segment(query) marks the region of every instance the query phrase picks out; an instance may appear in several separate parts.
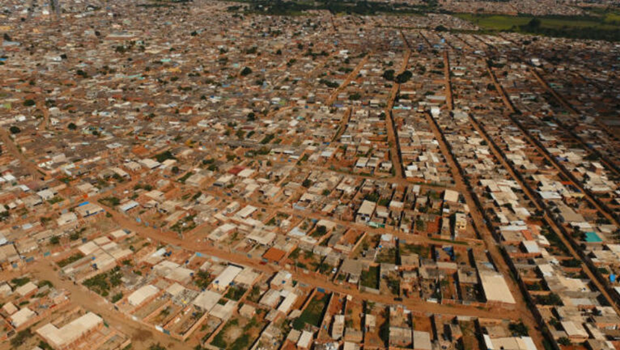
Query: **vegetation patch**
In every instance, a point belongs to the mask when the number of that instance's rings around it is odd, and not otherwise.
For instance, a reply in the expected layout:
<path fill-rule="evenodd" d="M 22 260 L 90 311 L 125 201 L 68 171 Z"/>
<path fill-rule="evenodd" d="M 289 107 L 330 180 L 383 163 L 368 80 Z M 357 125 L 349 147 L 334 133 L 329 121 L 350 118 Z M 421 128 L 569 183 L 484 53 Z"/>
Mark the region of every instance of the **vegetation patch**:
<path fill-rule="evenodd" d="M 293 328 L 297 330 L 301 330 L 305 328 L 306 325 L 319 327 L 321 322 L 324 310 L 325 309 L 328 297 L 325 294 L 320 296 L 315 296 L 297 319 L 294 320 L 293 324 Z"/>
<path fill-rule="evenodd" d="M 513 16 L 507 15 L 490 15 L 465 13 L 461 14 L 455 14 L 455 16 L 471 22 L 475 24 L 483 30 L 494 31 L 504 31 L 576 39 L 582 39 L 616 41 L 620 41 L 620 21 L 617 20 L 620 15 L 614 12 L 610 12 L 594 16 L 547 16 L 537 17 L 526 15 Z"/>
<path fill-rule="evenodd" d="M 362 272 L 361 277 L 361 285 L 370 288 L 378 289 L 379 279 L 379 267 L 377 266 L 372 266 L 367 270 Z"/>
<path fill-rule="evenodd" d="M 84 281 L 83 283 L 86 287 L 90 289 L 104 297 L 108 296 L 111 289 L 118 286 L 122 283 L 121 280 L 122 275 L 120 272 L 120 267 L 117 266 L 113 269 L 107 272 L 102 273 Z"/>
<path fill-rule="evenodd" d="M 234 286 L 234 287 L 229 288 L 226 294 L 225 295 L 226 298 L 237 301 L 244 295 L 247 290 L 247 289 L 238 286 Z"/>
<path fill-rule="evenodd" d="M 76 261 L 80 260 L 80 259 L 85 256 L 83 254 L 78 252 L 78 253 L 72 255 L 56 263 L 61 268 L 63 268 L 68 265 Z"/>

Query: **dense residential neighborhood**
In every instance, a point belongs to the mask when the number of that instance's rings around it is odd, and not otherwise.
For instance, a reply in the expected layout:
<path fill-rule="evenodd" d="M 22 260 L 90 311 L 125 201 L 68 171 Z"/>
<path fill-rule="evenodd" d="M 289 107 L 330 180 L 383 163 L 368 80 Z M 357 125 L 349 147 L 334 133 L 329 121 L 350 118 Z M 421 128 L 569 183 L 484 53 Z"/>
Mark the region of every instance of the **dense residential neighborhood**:
<path fill-rule="evenodd" d="M 0 349 L 265 349 L 570 350 L 611 350 L 620 348 L 620 122 L 618 118 L 620 46 L 617 42 L 531 35 L 517 30 L 489 31 L 467 17 L 518 14 L 530 16 L 583 16 L 617 8 L 579 6 L 571 1 L 440 1 L 441 10 L 430 13 L 337 13 L 319 7 L 281 16 L 257 3 L 213 1 L 40 1 L 8 0 L 0 4 L 0 250 Z M 430 2 L 408 0 L 398 6 L 417 8 Z"/>

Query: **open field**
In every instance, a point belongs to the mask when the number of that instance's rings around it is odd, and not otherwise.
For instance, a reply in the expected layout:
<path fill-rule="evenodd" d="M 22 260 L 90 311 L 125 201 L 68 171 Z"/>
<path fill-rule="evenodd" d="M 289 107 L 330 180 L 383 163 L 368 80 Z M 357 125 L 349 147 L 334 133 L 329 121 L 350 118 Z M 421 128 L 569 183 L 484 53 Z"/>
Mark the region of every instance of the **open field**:
<path fill-rule="evenodd" d="M 454 14 L 454 16 L 471 22 L 486 31 L 508 31 L 556 37 L 616 41 L 620 40 L 620 28 L 619 15 L 612 12 L 594 16 L 572 17 L 550 16 L 537 17 L 532 16 L 488 15 L 479 15 L 467 13 Z"/>
<path fill-rule="evenodd" d="M 541 22 L 541 27 L 553 29 L 580 28 L 596 27 L 600 29 L 613 30 L 620 29 L 614 22 L 620 20 L 620 15 L 611 13 L 599 19 L 592 17 L 575 18 L 571 17 L 564 18 L 560 17 L 537 17 Z M 498 30 L 510 30 L 516 27 L 527 25 L 535 16 L 487 15 L 478 15 L 467 13 L 461 14 L 455 14 L 455 16 L 469 21 L 478 25 L 481 29 Z"/>

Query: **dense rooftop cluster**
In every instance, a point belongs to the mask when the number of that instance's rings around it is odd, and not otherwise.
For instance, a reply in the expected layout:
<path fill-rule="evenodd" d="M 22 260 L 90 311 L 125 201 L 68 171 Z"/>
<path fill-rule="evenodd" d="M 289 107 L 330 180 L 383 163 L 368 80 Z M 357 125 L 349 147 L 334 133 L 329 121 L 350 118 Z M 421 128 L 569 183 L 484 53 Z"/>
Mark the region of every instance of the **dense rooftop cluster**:
<path fill-rule="evenodd" d="M 309 10 L 304 16 L 272 16 L 242 11 L 248 5 L 215 1 L 134 3 L 111 1 L 101 4 L 66 3 L 58 13 L 49 5 L 10 0 L 0 16 L 0 125 L 0 340 L 15 349 L 204 349 L 503 349 L 525 350 L 562 349 L 612 350 L 619 346 L 620 306 L 620 193 L 618 99 L 619 46 L 612 43 L 484 32 L 475 24 L 444 12 L 418 16 L 359 16 Z M 586 10 L 563 3 L 551 12 L 548 2 L 520 2 L 536 14 L 580 14 Z M 449 1 L 441 5 L 452 11 L 486 5 L 499 10 L 514 3 Z"/>

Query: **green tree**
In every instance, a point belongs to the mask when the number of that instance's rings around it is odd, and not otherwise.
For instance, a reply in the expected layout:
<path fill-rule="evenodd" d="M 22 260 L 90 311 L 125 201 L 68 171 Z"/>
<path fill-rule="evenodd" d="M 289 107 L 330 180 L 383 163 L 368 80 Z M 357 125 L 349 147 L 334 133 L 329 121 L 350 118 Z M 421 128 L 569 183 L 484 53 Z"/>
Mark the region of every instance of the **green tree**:
<path fill-rule="evenodd" d="M 560 337 L 557 341 L 558 344 L 565 346 L 569 346 L 571 345 L 571 341 L 566 337 Z"/>
<path fill-rule="evenodd" d="M 412 73 L 409 71 L 405 71 L 397 76 L 396 78 L 396 82 L 400 84 L 402 84 L 408 82 L 412 77 Z"/>
<path fill-rule="evenodd" d="M 360 100 L 361 98 L 361 94 L 360 94 L 356 92 L 350 95 L 349 96 L 349 100 Z"/>
<path fill-rule="evenodd" d="M 528 336 L 529 332 L 528 331 L 528 327 L 521 322 L 517 323 L 511 323 L 509 326 L 509 330 L 512 332 L 514 336 Z"/>
<path fill-rule="evenodd" d="M 252 70 L 248 67 L 244 67 L 240 73 L 241 76 L 246 76 L 252 73 Z"/>
<path fill-rule="evenodd" d="M 389 69 L 389 70 L 384 71 L 383 76 L 383 78 L 389 81 L 393 81 L 395 77 L 395 72 L 393 69 Z"/>
<path fill-rule="evenodd" d="M 10 129 L 9 129 L 12 134 L 17 134 L 21 132 L 21 129 L 19 127 L 15 126 L 11 126 Z"/>
<path fill-rule="evenodd" d="M 540 27 L 541 25 L 541 20 L 535 17 L 528 22 L 527 27 L 531 28 L 532 29 L 536 29 Z"/>
<path fill-rule="evenodd" d="M 32 337 L 32 334 L 29 328 L 28 329 L 18 332 L 16 336 L 15 337 L 11 339 L 10 343 L 13 348 L 16 348 L 24 344 L 28 339 Z"/>

